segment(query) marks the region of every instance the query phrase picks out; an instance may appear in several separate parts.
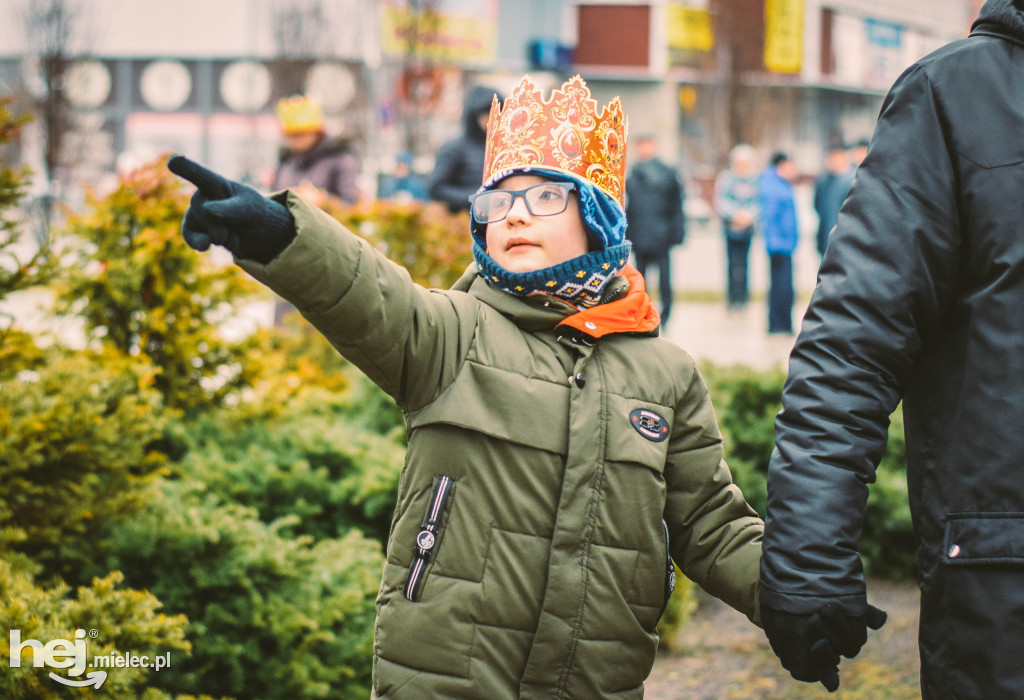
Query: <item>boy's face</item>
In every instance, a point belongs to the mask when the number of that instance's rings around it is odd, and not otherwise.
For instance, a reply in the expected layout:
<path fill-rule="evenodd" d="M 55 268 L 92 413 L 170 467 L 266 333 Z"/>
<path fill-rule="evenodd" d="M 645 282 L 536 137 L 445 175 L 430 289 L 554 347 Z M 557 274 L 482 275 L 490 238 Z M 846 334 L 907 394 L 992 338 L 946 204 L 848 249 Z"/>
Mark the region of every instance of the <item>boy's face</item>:
<path fill-rule="evenodd" d="M 486 233 L 486 242 L 489 255 L 500 266 L 511 272 L 529 272 L 553 266 L 587 253 L 589 249 L 588 239 L 579 210 L 577 195 L 573 192 L 568 206 L 563 213 L 546 216 L 536 216 L 530 213 L 521 197 L 516 197 L 506 217 L 500 221 L 487 224 Z M 551 181 L 536 175 L 513 175 L 499 182 L 494 189 L 519 190 Z"/>

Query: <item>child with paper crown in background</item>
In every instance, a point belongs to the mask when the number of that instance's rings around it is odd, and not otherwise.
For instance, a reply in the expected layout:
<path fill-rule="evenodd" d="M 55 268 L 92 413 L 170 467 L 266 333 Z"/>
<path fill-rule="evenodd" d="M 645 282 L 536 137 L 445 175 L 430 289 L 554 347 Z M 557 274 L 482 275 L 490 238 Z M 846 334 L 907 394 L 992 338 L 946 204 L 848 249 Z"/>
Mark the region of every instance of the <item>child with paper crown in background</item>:
<path fill-rule="evenodd" d="M 359 199 L 358 178 L 361 166 L 360 158 L 351 139 L 339 136 L 328 137 L 321 103 L 308 97 L 296 95 L 280 100 L 276 105 L 276 113 L 281 127 L 283 142 L 271 187 L 275 190 L 291 188 L 301 193 L 303 197 L 321 207 L 329 195 L 347 204 L 354 204 Z"/>
<path fill-rule="evenodd" d="M 657 337 L 659 319 L 637 271 L 629 266 L 623 207 L 626 129 L 618 97 L 600 112 L 579 75 L 544 99 L 527 76 L 500 109 L 496 99 L 491 109 L 483 186 L 471 199 L 475 262 L 451 290 L 428 290 L 415 285 L 405 271 L 325 214 L 287 191 L 266 199 L 177 155 L 168 167 L 199 187 L 182 226 L 187 243 L 203 251 L 212 241 L 231 249 L 239 266 L 292 302 L 338 349 L 396 400 L 407 418 L 408 447 L 378 600 L 374 650 L 374 696 L 380 700 L 483 698 L 489 700 L 640 699 L 659 644 L 656 625 L 674 585 L 673 559 L 690 579 L 758 622 L 756 604 L 762 523 L 731 481 L 708 393 L 692 359 L 675 344 Z"/>

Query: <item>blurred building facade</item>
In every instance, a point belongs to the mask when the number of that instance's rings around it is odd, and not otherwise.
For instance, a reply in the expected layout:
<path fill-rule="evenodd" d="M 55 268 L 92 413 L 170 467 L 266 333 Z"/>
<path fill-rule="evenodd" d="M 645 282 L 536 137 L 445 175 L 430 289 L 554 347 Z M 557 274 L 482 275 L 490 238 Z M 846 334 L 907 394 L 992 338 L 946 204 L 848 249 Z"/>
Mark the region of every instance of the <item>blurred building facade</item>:
<path fill-rule="evenodd" d="M 432 150 L 458 130 L 462 95 L 467 86 L 483 82 L 506 92 L 528 71 L 546 88 L 579 71 L 601 103 L 621 94 L 632 133 L 656 133 L 666 153 L 695 178 L 707 182 L 735 142 L 746 140 L 765 154 L 780 147 L 792 153 L 804 173 L 817 172 L 826 141 L 869 137 L 884 93 L 906 65 L 941 45 L 965 35 L 979 0 L 250 0 L 152 0 L 142 3 L 113 0 L 63 0 L 75 18 L 61 50 L 65 68 L 59 85 L 46 85 L 42 65 L 54 49 L 32 25 L 30 0 L 0 2 L 0 92 L 39 102 L 56 93 L 70 106 L 63 148 L 64 177 L 88 178 L 173 151 L 188 153 L 229 176 L 259 183 L 277 159 L 278 127 L 272 110 L 277 99 L 300 92 L 323 101 L 330 130 L 357 136 L 366 157 L 367 182 L 401 150 L 414 151 L 421 169 L 429 167 Z M 29 135 L 24 149 L 40 148 Z"/>
<path fill-rule="evenodd" d="M 667 148 L 675 147 L 680 166 L 705 183 L 725 164 L 729 149 L 738 142 L 751 143 L 766 157 L 774 149 L 784 149 L 793 155 L 802 173 L 815 173 L 821 168 L 823 149 L 829 141 L 870 138 L 883 96 L 900 73 L 915 60 L 946 43 L 964 36 L 977 9 L 962 0 L 691 0 L 685 3 L 575 3 L 575 67 L 590 77 L 592 86 L 600 80 L 602 92 L 622 94 L 632 129 L 657 133 Z M 634 27 L 628 40 L 614 29 L 623 26 Z"/>

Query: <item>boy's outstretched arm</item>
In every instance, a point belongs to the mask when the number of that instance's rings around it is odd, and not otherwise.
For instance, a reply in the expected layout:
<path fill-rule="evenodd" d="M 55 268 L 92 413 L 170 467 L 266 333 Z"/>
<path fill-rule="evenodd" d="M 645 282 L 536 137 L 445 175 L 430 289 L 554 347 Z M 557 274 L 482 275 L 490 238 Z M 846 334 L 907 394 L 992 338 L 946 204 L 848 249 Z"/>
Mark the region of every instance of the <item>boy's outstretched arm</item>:
<path fill-rule="evenodd" d="M 250 187 L 229 180 L 184 157 L 173 156 L 167 168 L 198 187 L 181 226 L 187 244 L 201 251 L 216 243 L 231 251 L 240 267 L 292 304 L 327 338 L 336 349 L 407 410 L 416 410 L 437 395 L 452 381 L 466 357 L 477 320 L 477 305 L 466 295 L 449 295 L 431 292 L 413 282 L 407 270 L 389 260 L 365 240 L 348 231 L 336 219 L 292 193 L 280 193 L 266 198 Z"/>

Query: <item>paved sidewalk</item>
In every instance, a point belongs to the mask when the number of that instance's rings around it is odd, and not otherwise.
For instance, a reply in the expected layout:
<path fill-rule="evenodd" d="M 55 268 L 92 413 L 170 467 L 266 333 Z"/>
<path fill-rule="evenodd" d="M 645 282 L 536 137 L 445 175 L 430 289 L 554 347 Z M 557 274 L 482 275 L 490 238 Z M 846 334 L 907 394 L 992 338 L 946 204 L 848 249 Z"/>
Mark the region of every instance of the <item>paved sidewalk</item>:
<path fill-rule="evenodd" d="M 708 361 L 718 365 L 743 364 L 763 371 L 778 366 L 786 369 L 795 336 L 768 334 L 766 330 L 767 320 L 765 302 L 753 301 L 743 310 L 727 311 L 724 302 L 690 303 L 677 302 L 674 306 L 671 319 L 663 330 L 662 336 L 678 344 L 699 362 Z M 803 315 L 806 304 L 802 302 L 794 311 L 794 330 L 799 330 L 799 320 Z"/>

